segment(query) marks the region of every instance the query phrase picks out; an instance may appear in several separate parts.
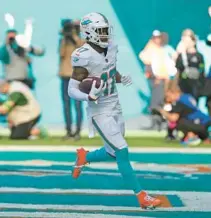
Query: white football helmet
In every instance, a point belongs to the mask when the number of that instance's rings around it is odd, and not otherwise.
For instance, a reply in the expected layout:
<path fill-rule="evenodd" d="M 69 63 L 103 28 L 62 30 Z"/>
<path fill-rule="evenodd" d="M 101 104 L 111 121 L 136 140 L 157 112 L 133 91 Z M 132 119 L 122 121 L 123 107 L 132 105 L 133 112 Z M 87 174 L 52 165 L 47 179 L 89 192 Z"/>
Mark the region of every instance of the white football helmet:
<path fill-rule="evenodd" d="M 89 42 L 91 42 L 103 48 L 107 48 L 111 37 L 111 29 L 112 29 L 106 17 L 103 15 L 99 13 L 90 13 L 83 17 L 80 24 L 81 32 L 85 39 Z"/>

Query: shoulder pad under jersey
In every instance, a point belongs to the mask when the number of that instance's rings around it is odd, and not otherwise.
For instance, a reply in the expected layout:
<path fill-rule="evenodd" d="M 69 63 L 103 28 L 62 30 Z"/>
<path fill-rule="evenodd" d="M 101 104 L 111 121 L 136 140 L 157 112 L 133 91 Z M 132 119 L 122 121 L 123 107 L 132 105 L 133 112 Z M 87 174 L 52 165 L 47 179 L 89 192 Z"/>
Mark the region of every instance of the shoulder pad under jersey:
<path fill-rule="evenodd" d="M 89 48 L 85 46 L 83 46 L 77 49 L 72 53 L 71 58 L 72 66 L 75 67 L 85 67 L 87 66 L 89 62 L 90 52 Z"/>
<path fill-rule="evenodd" d="M 112 41 L 110 42 L 109 43 L 108 49 L 113 52 L 116 53 L 118 53 L 118 45 Z"/>

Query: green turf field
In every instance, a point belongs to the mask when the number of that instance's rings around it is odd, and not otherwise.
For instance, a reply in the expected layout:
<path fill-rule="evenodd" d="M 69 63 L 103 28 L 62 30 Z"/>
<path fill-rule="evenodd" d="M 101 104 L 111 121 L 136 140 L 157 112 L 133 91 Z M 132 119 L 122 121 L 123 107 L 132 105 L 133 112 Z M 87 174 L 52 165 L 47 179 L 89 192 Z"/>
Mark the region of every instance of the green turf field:
<path fill-rule="evenodd" d="M 0 145 L 77 145 L 82 146 L 86 145 L 95 146 L 100 146 L 103 144 L 99 136 L 91 139 L 87 137 L 84 137 L 80 140 L 76 142 L 77 141 L 71 140 L 64 140 L 63 141 L 61 137 L 51 137 L 46 139 L 28 140 L 9 140 L 8 138 L 4 137 L 0 139 Z M 130 147 L 179 147 L 177 148 L 184 147 L 178 142 L 166 142 L 163 138 L 157 137 L 126 137 L 127 142 Z M 203 144 L 202 144 L 198 146 L 201 147 L 210 147 L 211 149 L 211 145 Z"/>

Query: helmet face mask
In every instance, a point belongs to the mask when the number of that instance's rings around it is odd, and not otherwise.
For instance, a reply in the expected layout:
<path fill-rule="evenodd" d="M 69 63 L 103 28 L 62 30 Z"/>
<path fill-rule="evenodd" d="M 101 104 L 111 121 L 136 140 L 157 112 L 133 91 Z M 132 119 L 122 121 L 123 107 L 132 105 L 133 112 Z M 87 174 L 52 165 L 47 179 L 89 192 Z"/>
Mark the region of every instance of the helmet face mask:
<path fill-rule="evenodd" d="M 87 41 L 97 45 L 103 48 L 107 48 L 111 37 L 111 29 L 112 29 L 109 24 L 107 19 L 101 14 L 97 13 L 93 13 L 86 15 L 82 20 L 80 25 L 82 34 Z"/>

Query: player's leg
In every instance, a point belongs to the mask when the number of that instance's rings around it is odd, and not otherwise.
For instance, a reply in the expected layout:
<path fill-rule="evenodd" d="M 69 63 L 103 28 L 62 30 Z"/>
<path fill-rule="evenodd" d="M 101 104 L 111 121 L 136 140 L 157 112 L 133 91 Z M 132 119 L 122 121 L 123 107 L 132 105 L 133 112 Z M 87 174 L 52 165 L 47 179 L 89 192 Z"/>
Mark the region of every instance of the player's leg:
<path fill-rule="evenodd" d="M 92 151 L 93 152 L 88 152 L 86 156 L 86 160 L 88 163 L 95 162 L 102 162 L 111 161 L 115 160 L 115 156 L 109 152 L 107 151 L 106 150 L 104 145 L 103 147 L 102 147 L 99 149 Z"/>
<path fill-rule="evenodd" d="M 75 179 L 79 177 L 83 167 L 87 164 L 93 162 L 102 162 L 111 161 L 115 159 L 115 156 L 114 156 L 106 151 L 105 147 L 101 147 L 101 148 L 90 152 L 85 150 L 84 148 L 81 148 L 77 150 L 77 158 L 76 163 L 72 172 L 72 175 Z"/>
<path fill-rule="evenodd" d="M 77 158 L 76 163 L 72 172 L 72 174 L 73 178 L 77 178 L 79 177 L 83 167 L 87 164 L 93 162 L 102 162 L 111 161 L 115 159 L 114 153 L 113 150 L 108 151 L 108 150 L 105 149 L 105 146 L 102 147 L 102 148 L 89 152 L 82 148 L 78 149 L 77 152 Z M 99 115 L 97 119 L 99 120 L 99 122 L 106 120 L 107 116 L 105 115 Z"/>
<path fill-rule="evenodd" d="M 102 137 L 104 144 L 104 146 L 99 149 L 87 153 L 86 158 L 87 162 L 91 163 L 92 162 L 100 162 L 113 161 L 117 158 L 115 156 L 115 152 L 114 150 L 111 146 L 107 145 L 107 139 L 106 141 L 104 137 Z M 103 130 L 100 132 L 105 132 L 109 131 L 109 126 L 106 127 L 106 126 L 103 127 L 104 124 L 107 123 L 108 117 L 108 115 L 100 115 L 95 117 L 94 116 L 93 121 L 94 125 L 97 131 L 99 132 L 99 128 L 96 126 L 96 122 Z M 125 123 L 121 122 L 121 131 L 123 134 L 124 130 L 124 124 Z M 101 134 L 100 134 L 101 136 L 103 135 Z"/>
<path fill-rule="evenodd" d="M 142 207 L 155 207 L 159 205 L 161 203 L 160 200 L 150 197 L 147 193 L 143 191 L 133 170 L 129 160 L 129 155 L 127 143 L 124 138 L 123 136 L 124 132 L 124 123 L 121 115 L 114 117 L 110 116 L 104 117 L 106 118 L 102 120 L 99 116 L 93 118 L 93 123 L 98 132 L 106 143 L 106 147 L 105 148 L 107 152 L 111 153 L 111 149 L 116 157 L 118 168 L 125 182 L 134 192 L 137 196 L 139 202 Z"/>

